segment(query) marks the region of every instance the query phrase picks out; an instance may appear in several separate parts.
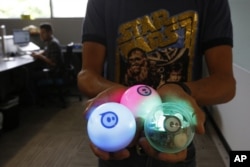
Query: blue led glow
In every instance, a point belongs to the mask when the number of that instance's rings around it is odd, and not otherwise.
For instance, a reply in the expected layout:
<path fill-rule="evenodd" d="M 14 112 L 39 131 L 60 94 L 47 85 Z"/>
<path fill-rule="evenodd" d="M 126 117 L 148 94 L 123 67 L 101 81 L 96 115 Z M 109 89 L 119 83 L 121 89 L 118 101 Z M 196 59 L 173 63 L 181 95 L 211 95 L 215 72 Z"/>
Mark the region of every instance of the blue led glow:
<path fill-rule="evenodd" d="M 88 135 L 93 144 L 97 147 L 105 151 L 114 152 L 122 149 L 128 146 L 134 137 L 136 129 L 136 124 L 135 119 L 131 111 L 125 106 L 121 104 L 113 102 L 108 102 L 110 103 L 105 103 L 101 105 L 94 109 L 88 119 L 87 128 Z"/>

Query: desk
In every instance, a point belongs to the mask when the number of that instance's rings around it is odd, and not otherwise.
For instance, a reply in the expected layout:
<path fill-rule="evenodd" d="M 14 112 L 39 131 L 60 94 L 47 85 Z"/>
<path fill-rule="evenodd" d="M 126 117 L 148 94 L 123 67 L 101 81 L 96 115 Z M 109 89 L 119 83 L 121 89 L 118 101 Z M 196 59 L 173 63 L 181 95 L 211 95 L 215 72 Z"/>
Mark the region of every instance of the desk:
<path fill-rule="evenodd" d="M 35 61 L 34 60 L 30 55 L 25 55 L 21 56 L 15 56 L 13 60 L 5 61 L 1 56 L 0 61 L 0 102 L 6 99 L 6 97 L 10 94 L 17 92 L 17 90 L 19 90 L 23 89 L 23 87 L 27 86 L 25 85 L 26 79 L 26 73 L 23 67 L 31 64 Z"/>
<path fill-rule="evenodd" d="M 30 64 L 35 61 L 34 60 L 30 55 L 25 55 L 21 56 L 17 56 L 12 60 L 4 60 L 1 56 L 0 63 L 0 111 L 4 116 L 4 120 L 2 126 L 4 130 L 9 130 L 14 128 L 18 126 L 19 122 L 19 118 L 18 107 L 20 96 L 24 91 L 22 90 L 26 90 L 26 86 L 27 78 L 26 71 L 22 67 Z"/>
<path fill-rule="evenodd" d="M 0 59 L 0 72 L 6 71 L 9 70 L 25 65 L 29 64 L 35 61 L 34 60 L 30 55 L 21 55 L 23 56 L 18 56 L 14 57 L 14 60 L 9 60 L 7 61 L 3 60 L 3 58 Z"/>
<path fill-rule="evenodd" d="M 2 53 L 0 53 L 0 72 L 1 72 L 13 69 L 33 62 L 34 61 L 33 58 L 28 55 L 18 55 L 22 53 L 22 52 L 26 52 L 25 53 L 29 51 L 30 52 L 35 51 L 40 49 L 41 48 L 32 42 L 28 43 L 30 44 L 24 47 L 20 47 L 14 44 L 13 35 L 7 35 L 9 36 L 5 36 L 5 43 L 6 53 L 7 55 L 11 55 L 11 53 L 16 53 L 17 57 L 16 55 L 13 60 L 9 60 L 7 61 L 3 59 L 3 57 Z M 0 51 L 1 52 L 1 49 Z"/>

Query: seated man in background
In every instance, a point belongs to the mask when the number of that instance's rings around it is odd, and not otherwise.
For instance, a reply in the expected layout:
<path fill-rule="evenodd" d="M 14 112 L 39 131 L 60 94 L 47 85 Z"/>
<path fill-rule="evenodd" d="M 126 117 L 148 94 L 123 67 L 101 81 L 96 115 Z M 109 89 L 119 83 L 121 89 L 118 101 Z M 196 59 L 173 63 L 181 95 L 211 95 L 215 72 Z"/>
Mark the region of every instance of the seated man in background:
<path fill-rule="evenodd" d="M 41 94 L 38 92 L 39 88 L 36 88 L 42 85 L 48 85 L 53 84 L 54 81 L 61 76 L 62 76 L 63 70 L 63 60 L 60 42 L 59 41 L 53 34 L 53 28 L 51 24 L 47 23 L 42 23 L 40 26 L 40 37 L 41 39 L 45 44 L 44 50 L 34 52 L 30 55 L 35 59 L 35 63 L 32 66 L 30 72 L 33 88 L 33 93 L 35 93 L 35 99 Z"/>
<path fill-rule="evenodd" d="M 41 40 L 45 43 L 45 47 L 43 51 L 35 52 L 34 52 L 30 55 L 36 60 L 34 69 L 38 70 L 48 69 L 52 72 L 57 72 L 59 71 L 62 64 L 62 55 L 60 43 L 58 39 L 54 37 L 52 25 L 51 25 L 48 23 L 42 23 L 40 26 L 40 36 Z"/>

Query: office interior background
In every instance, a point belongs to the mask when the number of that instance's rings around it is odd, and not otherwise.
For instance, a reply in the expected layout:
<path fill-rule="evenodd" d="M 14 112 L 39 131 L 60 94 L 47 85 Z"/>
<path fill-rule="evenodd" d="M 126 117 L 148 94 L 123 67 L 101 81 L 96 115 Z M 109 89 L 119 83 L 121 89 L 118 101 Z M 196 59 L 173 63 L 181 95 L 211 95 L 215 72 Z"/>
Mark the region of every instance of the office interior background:
<path fill-rule="evenodd" d="M 250 129 L 249 131 L 250 123 L 249 119 L 250 117 L 250 100 L 250 59 L 249 53 L 250 53 L 249 41 L 250 35 L 249 31 L 250 23 L 248 18 L 250 13 L 248 8 L 250 4 L 250 0 L 229 0 L 233 24 L 234 38 L 234 47 L 233 51 L 234 57 L 234 62 L 233 66 L 234 72 L 237 82 L 237 92 L 235 98 L 228 103 L 214 106 L 211 106 L 209 111 L 215 123 L 217 129 L 221 135 L 224 141 L 223 142 L 232 150 L 250 150 Z M 17 18 L 2 18 L 0 15 L 0 25 L 5 25 L 7 35 L 12 33 L 12 29 L 25 27 L 31 25 L 39 26 L 40 22 L 51 22 L 55 30 L 54 35 L 65 45 L 71 42 L 81 43 L 81 27 L 83 22 L 85 10 L 83 5 L 81 7 L 77 9 L 78 11 L 82 10 L 82 17 L 78 17 L 72 16 L 68 17 L 64 16 L 60 17 L 52 17 L 52 13 L 46 18 L 35 18 L 34 20 L 30 20 Z M 64 14 L 68 13 L 69 6 L 65 5 L 66 6 L 59 6 L 64 8 Z M 79 1 L 73 1 L 71 0 L 72 8 L 76 7 Z M 48 1 L 51 7 L 52 2 Z"/>

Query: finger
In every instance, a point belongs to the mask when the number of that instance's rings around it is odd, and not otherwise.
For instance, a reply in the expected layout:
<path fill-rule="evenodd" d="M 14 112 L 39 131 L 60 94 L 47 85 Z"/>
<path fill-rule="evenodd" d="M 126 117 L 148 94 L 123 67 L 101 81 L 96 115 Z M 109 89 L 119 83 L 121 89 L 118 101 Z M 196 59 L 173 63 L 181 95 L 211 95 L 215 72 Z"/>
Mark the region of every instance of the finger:
<path fill-rule="evenodd" d="M 108 89 L 105 95 L 107 99 L 107 101 L 110 101 L 119 103 L 122 96 L 126 90 L 127 88 L 123 86 L 122 87 L 120 86 L 113 86 L 115 87 L 110 87 L 112 88 Z"/>
<path fill-rule="evenodd" d="M 195 120 L 197 125 L 196 126 L 196 133 L 200 134 L 204 134 L 205 132 L 205 128 L 204 126 L 206 118 L 205 113 L 200 109 L 198 109 L 194 114 Z"/>
<path fill-rule="evenodd" d="M 185 160 L 187 156 L 187 149 L 185 149 L 177 153 L 164 153 L 160 152 L 157 156 L 158 159 L 161 160 L 173 163 L 181 162 Z"/>
<path fill-rule="evenodd" d="M 104 160 L 121 160 L 129 157 L 130 155 L 129 151 L 126 149 L 125 149 L 115 152 L 112 153 L 106 152 L 97 148 L 95 145 L 90 142 L 90 147 L 93 153 L 98 157 Z"/>
<path fill-rule="evenodd" d="M 90 142 L 90 144 L 89 144 L 92 151 L 96 156 L 104 160 L 109 160 L 110 158 L 110 156 L 108 152 L 103 151 L 99 149 L 93 144 Z"/>
<path fill-rule="evenodd" d="M 155 150 L 149 143 L 145 137 L 141 137 L 143 138 L 140 138 L 139 143 L 142 147 L 147 155 L 148 155 L 152 157 L 156 157 L 158 153 L 159 152 Z"/>
<path fill-rule="evenodd" d="M 95 103 L 100 104 L 98 105 L 108 102 L 115 102 L 119 103 L 121 98 L 121 97 L 126 90 L 126 87 L 122 86 L 124 87 L 118 86 L 114 86 L 112 87 L 111 87 L 98 94 L 95 99 Z"/>
<path fill-rule="evenodd" d="M 192 98 L 188 101 L 190 102 L 190 106 L 193 108 L 192 115 L 192 116 L 194 120 L 193 121 L 195 122 L 193 122 L 196 126 L 196 133 L 200 134 L 204 134 L 205 132 L 205 126 L 204 128 L 205 121 L 206 119 L 205 114 L 204 112 L 196 102 L 195 99 Z"/>
<path fill-rule="evenodd" d="M 84 118 L 88 119 L 89 115 L 90 115 L 92 106 L 93 106 L 94 100 L 95 99 L 90 99 L 86 101 L 84 105 L 84 109 L 83 114 Z"/>
<path fill-rule="evenodd" d="M 146 139 L 147 138 L 141 138 L 140 141 L 141 146 L 145 149 L 144 150 L 148 155 L 153 157 L 159 160 L 160 160 L 173 163 L 180 162 L 185 160 L 187 156 L 187 149 L 184 149 L 184 150 L 177 153 L 165 153 L 156 151 L 153 147 L 151 147 L 149 143 Z"/>
<path fill-rule="evenodd" d="M 87 100 L 86 104 L 85 102 L 85 106 L 84 115 L 87 120 L 88 119 L 90 115 L 93 111 L 97 107 L 102 104 L 107 102 L 106 98 L 94 97 L 96 98 L 94 98 Z"/>
<path fill-rule="evenodd" d="M 112 153 L 110 153 L 110 159 L 117 160 L 122 160 L 129 157 L 130 155 L 129 151 L 126 149 L 125 149 Z"/>

